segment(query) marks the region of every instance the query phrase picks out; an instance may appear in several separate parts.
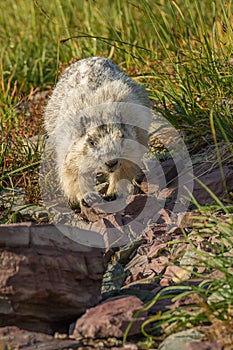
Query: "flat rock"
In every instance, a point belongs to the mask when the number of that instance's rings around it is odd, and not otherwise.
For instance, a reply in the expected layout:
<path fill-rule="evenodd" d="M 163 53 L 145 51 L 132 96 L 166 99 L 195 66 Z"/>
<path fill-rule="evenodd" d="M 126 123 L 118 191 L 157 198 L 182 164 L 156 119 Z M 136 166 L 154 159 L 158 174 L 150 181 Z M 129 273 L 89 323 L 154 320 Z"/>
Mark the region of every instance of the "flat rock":
<path fill-rule="evenodd" d="M 204 205 L 207 203 L 213 203 L 214 201 L 213 197 L 211 196 L 210 191 L 211 191 L 219 198 L 223 198 L 226 194 L 226 188 L 228 192 L 232 191 L 233 187 L 233 170 L 228 165 L 223 165 L 221 169 L 217 168 L 210 171 L 210 167 L 208 162 L 201 165 L 195 165 L 193 171 L 194 169 L 194 174 L 200 181 L 194 180 L 194 184 L 193 195 L 194 197 L 200 205 Z M 208 191 L 204 189 L 202 184 L 208 187 Z M 224 177 L 225 185 L 223 179 Z"/>
<path fill-rule="evenodd" d="M 75 321 L 87 308 L 97 304 L 101 298 L 101 288 L 102 278 L 106 267 L 104 261 L 102 249 L 83 246 L 62 235 L 59 230 L 51 225 L 46 225 L 41 227 L 26 225 L 5 225 L 0 227 L 0 326 L 6 326 L 15 325 L 30 330 L 49 334 L 55 331 L 65 331 L 71 322 Z"/>
<path fill-rule="evenodd" d="M 55 248 L 60 248 L 68 250 L 77 252 L 82 251 L 92 251 L 91 243 L 96 242 L 98 244 L 99 239 L 102 243 L 102 238 L 96 234 L 96 237 L 94 236 L 95 232 L 92 233 L 91 231 L 79 230 L 80 234 L 80 238 L 75 235 L 76 231 L 71 227 L 59 224 L 59 225 L 46 224 L 36 225 L 30 222 L 25 223 L 9 224 L 4 225 L 0 225 L 0 247 L 36 247 L 41 246 Z M 92 236 L 92 241 L 88 240 L 89 236 Z M 95 237 L 95 241 L 94 242 L 93 236 Z"/>
<path fill-rule="evenodd" d="M 187 345 L 185 349 L 186 350 L 219 350 L 223 350 L 223 346 L 219 343 L 214 341 L 205 341 L 203 342 L 193 341 Z"/>
<path fill-rule="evenodd" d="M 95 307 L 88 309 L 84 315 L 79 319 L 77 320 L 73 334 L 74 338 L 79 338 L 80 336 L 86 338 L 105 338 L 114 336 L 120 338 L 123 336 L 126 329 L 136 311 L 142 307 L 142 303 L 141 300 L 134 296 L 125 296 L 119 297 L 111 298 Z M 139 317 L 136 318 L 131 328 L 130 327 L 129 335 L 133 335 L 141 333 L 141 323 L 145 320 L 146 314 L 144 311 L 144 313 L 140 313 Z"/>
<path fill-rule="evenodd" d="M 201 340 L 201 339 L 204 335 L 200 332 L 194 329 L 190 329 L 188 330 L 183 331 L 176 333 L 175 333 L 169 336 L 160 344 L 159 349 L 160 350 L 186 350 L 188 345 L 192 342 L 197 340 Z"/>
<path fill-rule="evenodd" d="M 17 328 L 19 327 L 12 326 L 10 327 L 4 327 L 0 328 L 0 339 L 1 349 L 19 349 L 36 350 L 42 350 L 77 349 L 80 343 L 78 341 L 66 339 L 62 340 L 55 339 L 51 336 L 46 334 L 35 332 L 31 332 Z"/>

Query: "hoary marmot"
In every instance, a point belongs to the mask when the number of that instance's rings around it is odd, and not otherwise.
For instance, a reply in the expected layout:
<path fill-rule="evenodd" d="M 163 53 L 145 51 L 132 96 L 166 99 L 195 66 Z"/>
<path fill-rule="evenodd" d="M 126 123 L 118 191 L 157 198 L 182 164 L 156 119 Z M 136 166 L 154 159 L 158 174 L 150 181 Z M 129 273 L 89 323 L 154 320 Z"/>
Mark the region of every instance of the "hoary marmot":
<path fill-rule="evenodd" d="M 103 172 L 106 176 L 109 184 L 106 194 L 106 199 L 110 199 L 126 190 L 120 187 L 121 180 L 126 179 L 132 183 L 134 178 L 140 173 L 140 162 L 148 142 L 147 125 L 144 120 L 148 117 L 150 101 L 144 87 L 134 81 L 109 59 L 97 57 L 92 57 L 75 62 L 66 68 L 55 88 L 45 110 L 45 127 L 49 137 L 55 149 L 57 170 L 61 187 L 71 206 L 76 204 L 85 205 L 94 197 L 96 175 Z"/>

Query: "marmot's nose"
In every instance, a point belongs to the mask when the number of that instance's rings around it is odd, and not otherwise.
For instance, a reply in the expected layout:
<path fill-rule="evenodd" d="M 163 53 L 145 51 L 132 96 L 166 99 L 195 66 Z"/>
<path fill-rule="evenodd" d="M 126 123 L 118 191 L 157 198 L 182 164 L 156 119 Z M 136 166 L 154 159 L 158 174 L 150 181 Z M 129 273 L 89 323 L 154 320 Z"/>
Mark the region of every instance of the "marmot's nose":
<path fill-rule="evenodd" d="M 115 159 L 105 162 L 105 164 L 111 172 L 112 169 L 112 171 L 115 170 L 116 167 L 118 163 L 118 159 Z"/>

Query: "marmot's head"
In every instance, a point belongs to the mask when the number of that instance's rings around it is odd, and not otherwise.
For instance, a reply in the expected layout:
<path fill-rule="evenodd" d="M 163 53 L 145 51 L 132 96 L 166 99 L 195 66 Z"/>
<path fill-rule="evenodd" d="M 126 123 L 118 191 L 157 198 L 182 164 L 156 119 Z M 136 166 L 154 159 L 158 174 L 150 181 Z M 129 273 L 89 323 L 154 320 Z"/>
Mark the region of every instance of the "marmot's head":
<path fill-rule="evenodd" d="M 142 127 L 137 126 L 136 120 L 137 118 L 140 120 L 138 111 L 134 109 L 122 109 L 106 105 L 99 108 L 95 108 L 93 116 L 93 110 L 89 110 L 82 113 L 78 120 L 77 124 L 73 122 L 74 118 L 70 118 L 70 124 L 68 120 L 63 131 L 68 130 L 70 135 L 69 142 L 62 165 L 61 180 L 63 184 L 63 189 L 69 187 L 69 190 L 73 196 L 76 189 L 74 185 L 76 182 L 80 192 L 86 193 L 95 191 L 95 186 L 97 179 L 97 175 L 101 173 L 106 175 L 109 183 L 108 193 L 121 193 L 118 184 L 124 179 L 131 181 L 141 172 L 143 155 L 147 150 L 148 134 L 147 130 Z M 130 118 L 127 117 L 130 111 Z M 68 186 L 64 184 L 69 182 Z M 60 139 L 64 141 L 64 137 Z"/>
<path fill-rule="evenodd" d="M 84 141 L 83 148 L 84 162 L 88 162 L 91 168 L 93 164 L 95 168 L 94 170 L 112 173 L 118 170 L 122 166 L 124 162 L 129 156 L 129 152 L 132 152 L 129 140 L 135 139 L 135 130 L 131 127 L 118 123 L 114 124 L 106 124 L 98 126 L 88 131 Z"/>
<path fill-rule="evenodd" d="M 143 147 L 137 137 L 138 136 L 136 128 L 130 125 L 126 125 L 119 123 L 110 123 L 102 125 L 89 129 L 85 135 L 71 146 L 67 160 L 70 159 L 73 164 L 77 162 L 78 171 L 80 175 L 90 172 L 96 172 L 113 173 L 117 171 L 127 163 L 131 162 L 139 165 L 142 155 L 142 149 Z"/>

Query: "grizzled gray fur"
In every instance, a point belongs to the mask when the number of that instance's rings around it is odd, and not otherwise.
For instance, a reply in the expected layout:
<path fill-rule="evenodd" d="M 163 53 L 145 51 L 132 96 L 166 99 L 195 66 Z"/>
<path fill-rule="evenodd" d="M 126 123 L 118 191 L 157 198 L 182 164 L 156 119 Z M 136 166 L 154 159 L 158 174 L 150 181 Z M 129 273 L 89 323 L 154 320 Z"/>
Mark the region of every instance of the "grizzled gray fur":
<path fill-rule="evenodd" d="M 98 57 L 91 57 L 71 64 L 64 72 L 56 86 L 45 110 L 45 128 L 54 147 L 58 174 L 63 192 L 71 204 L 84 204 L 94 191 L 95 176 L 99 173 L 105 173 L 108 179 L 109 185 L 107 192 L 107 197 L 112 198 L 126 189 L 120 189 L 120 180 L 126 179 L 131 182 L 140 172 L 140 160 L 143 155 L 141 148 L 146 146 L 148 141 L 148 134 L 144 129 L 143 118 L 143 107 L 150 107 L 150 101 L 144 88 L 135 82 L 110 60 Z"/>

